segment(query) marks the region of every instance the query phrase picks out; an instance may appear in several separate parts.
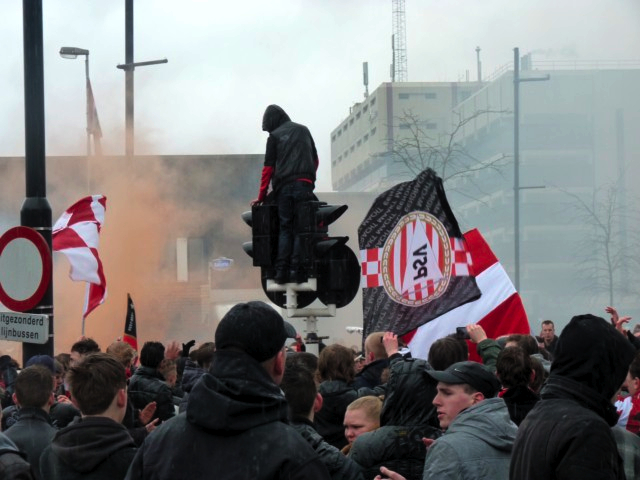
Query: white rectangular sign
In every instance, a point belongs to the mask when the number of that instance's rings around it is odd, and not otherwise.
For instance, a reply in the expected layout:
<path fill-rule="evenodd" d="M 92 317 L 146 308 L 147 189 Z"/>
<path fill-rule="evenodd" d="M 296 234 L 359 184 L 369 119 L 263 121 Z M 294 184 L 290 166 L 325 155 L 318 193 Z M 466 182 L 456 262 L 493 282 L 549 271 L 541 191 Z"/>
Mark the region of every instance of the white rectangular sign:
<path fill-rule="evenodd" d="M 5 340 L 41 344 L 45 344 L 49 336 L 49 322 L 48 315 L 10 312 L 0 312 L 0 339 Z"/>

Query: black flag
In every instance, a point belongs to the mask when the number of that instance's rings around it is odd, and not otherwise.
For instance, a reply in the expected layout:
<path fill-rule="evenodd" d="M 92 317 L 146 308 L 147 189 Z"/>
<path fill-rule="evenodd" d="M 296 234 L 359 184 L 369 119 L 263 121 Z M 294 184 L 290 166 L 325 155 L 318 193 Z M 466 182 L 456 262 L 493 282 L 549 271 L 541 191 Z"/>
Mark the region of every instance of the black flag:
<path fill-rule="evenodd" d="M 481 297 L 481 293 L 472 274 L 471 257 L 468 253 L 460 229 L 446 198 L 442 181 L 433 170 L 427 169 L 419 174 L 415 180 L 402 183 L 378 196 L 358 230 L 362 269 L 364 336 L 377 331 L 391 331 L 399 335 L 407 333 L 452 309 Z"/>
<path fill-rule="evenodd" d="M 136 324 L 136 318 L 134 305 L 131 296 L 127 293 L 127 312 L 125 322 L 125 327 L 124 332 L 123 341 L 127 343 L 137 351 L 138 351 L 137 339 Z"/>

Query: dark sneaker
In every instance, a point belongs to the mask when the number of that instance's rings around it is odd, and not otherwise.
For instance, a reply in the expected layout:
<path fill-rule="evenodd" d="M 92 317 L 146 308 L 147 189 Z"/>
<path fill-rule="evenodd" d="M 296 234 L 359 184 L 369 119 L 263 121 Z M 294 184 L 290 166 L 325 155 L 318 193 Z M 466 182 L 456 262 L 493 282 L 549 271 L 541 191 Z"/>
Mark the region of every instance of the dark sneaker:
<path fill-rule="evenodd" d="M 302 269 L 297 269 L 293 270 L 293 268 L 290 272 L 290 281 L 299 284 L 303 283 L 307 281 L 307 276 L 304 270 Z"/>
<path fill-rule="evenodd" d="M 278 270 L 273 280 L 277 284 L 283 284 L 287 283 L 288 279 L 287 271 L 285 270 Z"/>

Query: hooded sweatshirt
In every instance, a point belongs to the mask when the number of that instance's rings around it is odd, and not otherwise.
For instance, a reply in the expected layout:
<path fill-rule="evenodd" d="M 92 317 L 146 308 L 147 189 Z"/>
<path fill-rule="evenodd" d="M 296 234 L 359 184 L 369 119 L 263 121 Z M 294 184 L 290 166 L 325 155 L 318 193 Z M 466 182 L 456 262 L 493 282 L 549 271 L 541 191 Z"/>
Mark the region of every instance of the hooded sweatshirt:
<path fill-rule="evenodd" d="M 444 480 L 448 479 L 467 480 L 499 480 L 508 478 L 510 457 L 513 444 L 518 428 L 510 419 L 506 403 L 500 398 L 489 398 L 460 412 L 451 423 L 445 434 L 441 437 L 428 449 L 424 467 L 423 480 Z"/>
<path fill-rule="evenodd" d="M 591 315 L 580 315 L 573 318 L 563 331 L 557 344 L 549 378 L 541 393 L 541 399 L 522 422 L 514 447 L 510 478 L 521 480 L 531 480 L 624 478 L 624 473 L 611 428 L 617 421 L 617 412 L 611 401 L 623 382 L 634 354 L 634 349 L 626 338 L 602 318 Z"/>
<path fill-rule="evenodd" d="M 61 479 L 70 480 L 79 479 L 96 480 L 100 479 L 111 480 L 123 479 L 136 452 L 135 445 L 126 428 L 121 424 L 109 418 L 103 417 L 84 417 L 58 432 L 55 436 L 50 446 L 45 449 L 40 459 L 40 465 L 41 477 L 47 479 Z"/>
<path fill-rule="evenodd" d="M 287 423 L 288 407 L 284 395 L 261 364 L 245 353 L 237 351 L 217 350 L 211 368 L 195 385 L 188 398 L 187 411 L 166 422 L 148 436 L 135 459 L 126 479 L 151 479 L 192 480 L 200 478 L 233 479 L 330 479 L 329 474 L 317 455 L 305 440 Z"/>
<path fill-rule="evenodd" d="M 316 172 L 318 165 L 318 157 L 314 141 L 307 127 L 291 121 L 285 111 L 279 105 L 269 105 L 263 114 L 262 129 L 270 134 L 268 138 L 258 200 L 264 201 L 270 181 L 275 192 L 284 185 L 296 181 L 304 181 L 314 184 L 316 177 Z"/>

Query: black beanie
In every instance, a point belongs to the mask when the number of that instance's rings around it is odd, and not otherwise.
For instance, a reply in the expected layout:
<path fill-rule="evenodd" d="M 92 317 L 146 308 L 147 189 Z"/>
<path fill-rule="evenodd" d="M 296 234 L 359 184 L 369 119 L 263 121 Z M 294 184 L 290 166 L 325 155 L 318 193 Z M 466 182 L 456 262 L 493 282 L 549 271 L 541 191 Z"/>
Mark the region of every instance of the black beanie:
<path fill-rule="evenodd" d="M 275 356 L 283 347 L 288 337 L 295 337 L 295 330 L 291 325 L 284 321 L 281 315 L 272 307 L 261 301 L 253 301 L 237 304 L 222 318 L 215 333 L 215 342 L 217 351 L 232 348 L 238 349 L 253 357 L 257 362 L 262 362 Z"/>

